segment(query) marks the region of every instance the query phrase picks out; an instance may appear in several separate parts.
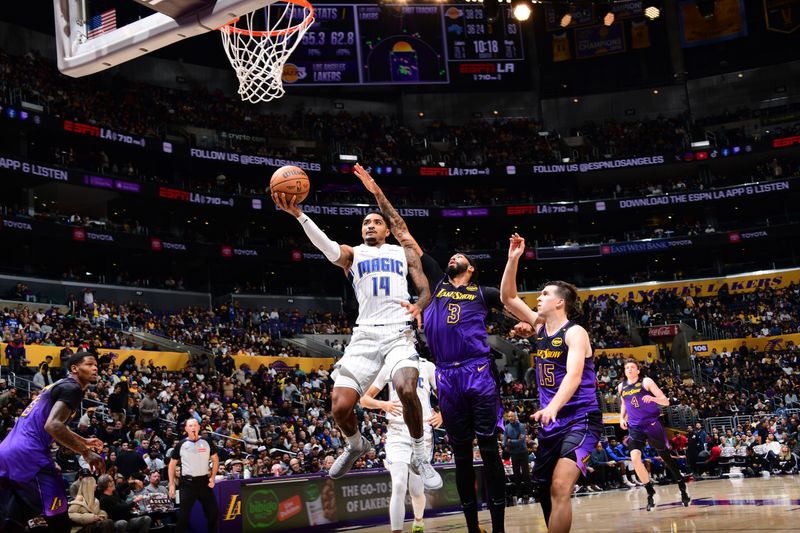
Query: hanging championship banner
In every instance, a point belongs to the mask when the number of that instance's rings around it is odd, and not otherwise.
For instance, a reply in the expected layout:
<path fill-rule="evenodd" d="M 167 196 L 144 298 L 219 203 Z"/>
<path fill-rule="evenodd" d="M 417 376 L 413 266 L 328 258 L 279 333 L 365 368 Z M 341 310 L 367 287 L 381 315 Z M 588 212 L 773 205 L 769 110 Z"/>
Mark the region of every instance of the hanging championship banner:
<path fill-rule="evenodd" d="M 800 28 L 800 0 L 763 0 L 764 12 L 767 30 L 783 33 L 792 33 Z"/>
<path fill-rule="evenodd" d="M 624 27 L 622 22 L 617 22 L 608 27 L 603 25 L 578 29 L 574 31 L 576 54 L 576 58 L 581 59 L 596 57 L 625 52 L 625 42 Z"/>
<path fill-rule="evenodd" d="M 681 22 L 681 40 L 683 48 L 710 44 L 722 41 L 736 39 L 747 35 L 747 30 L 743 0 L 716 0 L 714 15 L 708 18 L 702 16 L 695 1 L 680 2 L 679 11 Z"/>
<path fill-rule="evenodd" d="M 568 36 L 566 32 L 559 33 L 554 33 L 552 37 L 553 41 L 553 61 L 555 62 L 566 61 L 571 59 L 570 45 Z"/>
<path fill-rule="evenodd" d="M 643 4 L 642 0 L 628 0 L 630 1 L 615 2 L 610 5 L 611 12 L 615 14 L 615 20 L 620 20 L 630 18 L 639 17 L 643 15 Z"/>
<path fill-rule="evenodd" d="M 650 47 L 651 43 L 650 42 L 649 30 L 647 21 L 631 21 L 631 33 L 632 49 L 641 49 Z"/>

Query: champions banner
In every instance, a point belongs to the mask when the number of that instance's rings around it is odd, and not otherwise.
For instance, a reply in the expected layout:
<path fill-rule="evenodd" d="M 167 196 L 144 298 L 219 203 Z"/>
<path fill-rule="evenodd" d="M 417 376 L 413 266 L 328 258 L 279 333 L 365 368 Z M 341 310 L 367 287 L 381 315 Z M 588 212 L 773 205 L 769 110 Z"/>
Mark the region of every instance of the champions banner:
<path fill-rule="evenodd" d="M 681 22 L 681 40 L 683 47 L 690 47 L 704 45 L 747 36 L 747 30 L 743 0 L 716 0 L 714 16 L 710 18 L 704 18 L 700 13 L 696 2 L 692 1 L 680 2 L 679 11 Z"/>
<path fill-rule="evenodd" d="M 723 285 L 727 285 L 729 292 L 733 294 L 753 292 L 761 288 L 785 288 L 794 283 L 800 283 L 800 269 L 787 269 L 747 273 L 723 277 L 695 279 L 673 282 L 656 282 L 592 288 L 578 290 L 578 296 L 581 301 L 591 297 L 597 298 L 603 296 L 612 298 L 618 301 L 629 299 L 640 302 L 646 295 L 649 299 L 659 290 L 667 290 L 680 296 L 706 297 L 715 296 Z M 530 307 L 535 308 L 538 292 L 528 292 L 518 294 Z"/>
<path fill-rule="evenodd" d="M 752 350 L 759 352 L 778 352 L 787 349 L 790 344 L 800 345 L 800 334 L 789 334 L 779 336 L 755 338 L 731 339 L 708 341 L 688 342 L 690 353 L 699 356 L 710 356 L 714 348 L 718 354 L 726 350 L 732 350 L 739 347 L 743 344 Z"/>
<path fill-rule="evenodd" d="M 624 27 L 622 22 L 616 22 L 610 26 L 603 25 L 577 29 L 574 32 L 576 54 L 576 58 L 583 59 L 597 57 L 625 52 L 626 48 L 625 41 Z"/>

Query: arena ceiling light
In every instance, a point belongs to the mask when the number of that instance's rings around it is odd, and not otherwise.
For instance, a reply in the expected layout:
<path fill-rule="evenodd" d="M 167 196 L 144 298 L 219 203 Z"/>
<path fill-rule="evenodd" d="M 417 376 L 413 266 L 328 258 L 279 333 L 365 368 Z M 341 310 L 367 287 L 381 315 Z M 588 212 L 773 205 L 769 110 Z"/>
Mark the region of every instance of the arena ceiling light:
<path fill-rule="evenodd" d="M 519 0 L 512 3 L 512 12 L 515 19 L 519 21 L 527 21 L 531 17 L 532 11 L 531 6 L 527 0 Z"/>
<path fill-rule="evenodd" d="M 603 18 L 603 24 L 608 27 L 612 25 L 613 24 L 615 20 L 615 16 L 613 12 L 609 10 L 605 15 Z"/>
<path fill-rule="evenodd" d="M 647 0 L 644 4 L 644 16 L 651 20 L 654 20 L 661 16 L 661 9 L 656 1 L 652 0 Z"/>
<path fill-rule="evenodd" d="M 572 22 L 572 4 L 556 4 L 554 6 L 556 17 L 561 27 L 564 28 L 568 27 Z"/>

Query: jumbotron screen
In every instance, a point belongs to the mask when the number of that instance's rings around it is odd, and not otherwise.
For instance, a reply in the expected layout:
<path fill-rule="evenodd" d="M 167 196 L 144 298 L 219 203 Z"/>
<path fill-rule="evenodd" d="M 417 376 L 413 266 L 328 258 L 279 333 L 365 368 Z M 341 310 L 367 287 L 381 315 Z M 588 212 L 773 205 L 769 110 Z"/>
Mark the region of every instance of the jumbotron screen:
<path fill-rule="evenodd" d="M 473 88 L 511 84 L 527 81 L 528 75 L 520 23 L 512 17 L 510 5 L 502 7 L 496 20 L 488 20 L 481 5 L 432 4 L 418 5 L 399 4 L 395 5 L 321 5 L 316 8 L 315 21 L 287 62 L 283 78 L 284 84 L 314 86 L 373 84 L 379 85 L 422 84 L 469 84 Z"/>

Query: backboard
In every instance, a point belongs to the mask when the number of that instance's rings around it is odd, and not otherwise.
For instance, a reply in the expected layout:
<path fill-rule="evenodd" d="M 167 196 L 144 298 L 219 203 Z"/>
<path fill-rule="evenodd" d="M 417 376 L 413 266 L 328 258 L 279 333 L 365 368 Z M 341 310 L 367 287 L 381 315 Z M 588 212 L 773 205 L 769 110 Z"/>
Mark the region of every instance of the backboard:
<path fill-rule="evenodd" d="M 125 3 L 97 0 L 54 0 L 55 32 L 58 55 L 58 67 L 61 72 L 72 77 L 79 77 L 95 73 L 120 64 L 181 40 L 214 30 L 237 18 L 273 3 L 276 0 L 136 0 L 137 3 L 148 8 L 141 17 L 129 21 L 120 16 Z"/>

